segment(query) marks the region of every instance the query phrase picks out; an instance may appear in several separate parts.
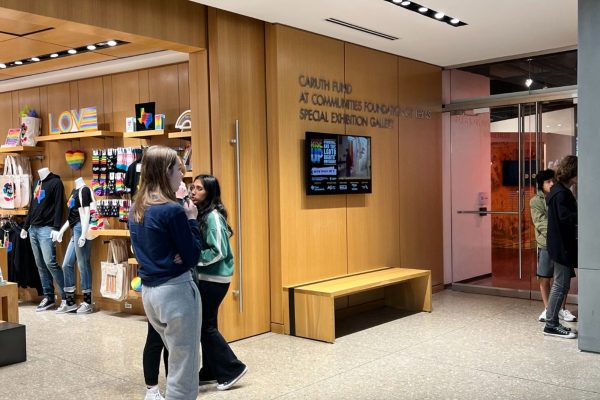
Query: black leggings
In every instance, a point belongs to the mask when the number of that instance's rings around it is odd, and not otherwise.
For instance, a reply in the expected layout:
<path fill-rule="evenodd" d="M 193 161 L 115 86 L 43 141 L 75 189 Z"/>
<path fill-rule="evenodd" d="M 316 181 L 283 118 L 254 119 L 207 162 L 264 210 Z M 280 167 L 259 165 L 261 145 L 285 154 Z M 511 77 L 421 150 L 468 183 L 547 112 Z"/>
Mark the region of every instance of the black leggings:
<path fill-rule="evenodd" d="M 154 386 L 158 384 L 158 380 L 159 372 L 161 351 L 163 351 L 163 357 L 166 375 L 168 372 L 168 351 L 165 347 L 161 337 L 148 321 L 148 329 L 146 341 L 143 353 L 143 369 L 146 386 Z"/>

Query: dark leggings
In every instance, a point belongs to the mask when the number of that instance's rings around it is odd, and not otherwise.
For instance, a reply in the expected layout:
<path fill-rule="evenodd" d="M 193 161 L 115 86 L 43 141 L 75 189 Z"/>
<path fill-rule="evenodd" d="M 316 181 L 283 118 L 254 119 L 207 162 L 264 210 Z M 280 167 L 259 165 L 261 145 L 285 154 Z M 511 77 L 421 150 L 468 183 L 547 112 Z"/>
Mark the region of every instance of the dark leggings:
<path fill-rule="evenodd" d="M 166 375 L 168 374 L 168 352 L 163 343 L 162 339 L 158 333 L 148 321 L 148 329 L 146 341 L 143 353 L 143 369 L 146 386 L 154 386 L 158 384 L 161 350 L 163 353 L 163 357 Z"/>

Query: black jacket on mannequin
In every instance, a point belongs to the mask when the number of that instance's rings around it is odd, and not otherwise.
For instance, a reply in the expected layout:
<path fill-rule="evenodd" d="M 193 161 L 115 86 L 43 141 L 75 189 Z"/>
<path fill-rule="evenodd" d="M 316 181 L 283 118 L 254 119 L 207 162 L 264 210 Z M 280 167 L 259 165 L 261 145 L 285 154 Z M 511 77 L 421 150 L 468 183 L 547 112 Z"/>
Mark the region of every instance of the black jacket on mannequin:
<path fill-rule="evenodd" d="M 58 231 L 62 227 L 62 222 L 64 198 L 64 186 L 59 176 L 50 172 L 49 175 L 42 181 L 38 180 L 33 187 L 29 211 L 24 225 L 23 229 L 27 230 L 31 225 L 36 226 L 49 226 Z"/>

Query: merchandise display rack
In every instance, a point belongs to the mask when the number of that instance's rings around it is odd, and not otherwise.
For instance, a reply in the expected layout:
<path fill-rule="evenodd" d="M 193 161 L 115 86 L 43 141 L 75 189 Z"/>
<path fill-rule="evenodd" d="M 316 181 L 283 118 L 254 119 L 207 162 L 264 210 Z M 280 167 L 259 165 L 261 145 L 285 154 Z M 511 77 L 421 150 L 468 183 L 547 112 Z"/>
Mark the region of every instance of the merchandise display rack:
<path fill-rule="evenodd" d="M 44 147 L 30 146 L 12 146 L 10 147 L 0 147 L 0 153 L 4 154 L 11 153 L 40 153 L 44 151 Z"/>
<path fill-rule="evenodd" d="M 87 132 L 83 132 L 67 133 L 48 135 L 38 136 L 36 139 L 37 142 L 49 142 L 54 141 L 69 140 L 89 138 L 114 137 L 122 137 L 124 132 L 102 131 L 89 131 Z"/>
<path fill-rule="evenodd" d="M 168 138 L 171 139 L 184 139 L 191 140 L 192 135 L 192 131 L 182 131 L 180 132 L 172 132 L 168 133 Z"/>
<path fill-rule="evenodd" d="M 28 213 L 28 209 L 0 209 L 0 215 L 9 215 L 22 216 L 26 216 Z"/>
<path fill-rule="evenodd" d="M 126 138 L 134 138 L 143 139 L 150 138 L 156 136 L 163 136 L 165 132 L 164 128 L 159 130 L 135 131 L 136 132 L 123 132 L 123 137 Z"/>
<path fill-rule="evenodd" d="M 95 237 L 102 236 L 106 236 L 123 237 L 127 237 L 131 236 L 129 230 L 125 229 L 101 229 L 99 230 L 93 231 L 93 235 L 97 236 Z"/>

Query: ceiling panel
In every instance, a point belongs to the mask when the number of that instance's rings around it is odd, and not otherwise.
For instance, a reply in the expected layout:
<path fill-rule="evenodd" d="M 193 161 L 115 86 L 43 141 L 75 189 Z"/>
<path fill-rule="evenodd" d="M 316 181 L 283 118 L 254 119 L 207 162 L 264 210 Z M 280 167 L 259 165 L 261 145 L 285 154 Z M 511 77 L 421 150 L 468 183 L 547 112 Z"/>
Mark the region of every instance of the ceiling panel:
<path fill-rule="evenodd" d="M 0 80 L 11 79 L 9 78 L 14 78 L 13 76 L 2 74 L 0 74 Z"/>
<path fill-rule="evenodd" d="M 60 46 L 56 45 L 23 38 L 18 38 L 0 42 L 0 62 L 6 63 L 7 62 L 31 57 L 68 49 L 68 47 Z"/>
<path fill-rule="evenodd" d="M 55 29 L 38 33 L 26 36 L 27 38 L 68 47 L 79 47 L 85 45 L 92 44 L 112 39 L 112 37 L 108 37 L 97 35 L 86 34 L 58 28 Z"/>
<path fill-rule="evenodd" d="M 13 19 L 5 18 L 0 17 L 0 31 L 14 34 L 21 35 L 45 29 L 53 27 L 49 25 L 43 25 L 33 24 L 26 21 Z"/>
<path fill-rule="evenodd" d="M 42 61 L 38 63 L 25 65 L 4 70 L 3 73 L 13 77 L 17 77 L 68 68 L 105 61 L 114 60 L 115 57 L 90 52 L 62 58 L 59 58 L 54 60 Z"/>
<path fill-rule="evenodd" d="M 1 33 L 0 34 L 0 41 L 3 41 L 15 38 L 15 36 L 7 34 Z"/>

